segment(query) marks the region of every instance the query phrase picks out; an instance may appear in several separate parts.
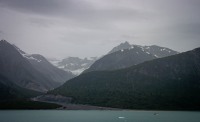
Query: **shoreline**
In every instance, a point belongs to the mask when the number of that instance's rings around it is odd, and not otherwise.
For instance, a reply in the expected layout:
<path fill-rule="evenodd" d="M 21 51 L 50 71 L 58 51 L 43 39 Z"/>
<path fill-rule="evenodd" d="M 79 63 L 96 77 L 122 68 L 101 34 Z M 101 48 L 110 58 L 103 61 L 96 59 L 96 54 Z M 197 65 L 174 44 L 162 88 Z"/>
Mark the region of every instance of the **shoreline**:
<path fill-rule="evenodd" d="M 104 107 L 97 106 L 87 105 L 79 104 L 65 103 L 56 102 L 48 101 L 34 100 L 33 101 L 43 102 L 48 103 L 52 103 L 63 106 L 56 109 L 52 109 L 55 110 L 125 110 L 123 109 L 116 108 Z"/>
<path fill-rule="evenodd" d="M 99 110 L 114 111 L 159 111 L 157 112 L 161 111 L 159 112 L 164 111 L 173 111 L 188 112 L 200 112 L 200 110 L 163 110 L 157 109 L 159 110 L 153 109 L 130 109 L 114 108 L 106 107 L 94 106 L 90 105 L 76 104 L 63 103 L 55 102 L 47 101 L 33 100 L 35 101 L 49 103 L 53 103 L 59 105 L 63 106 L 62 107 L 55 109 L 49 109 L 52 110 Z M 40 109 L 38 110 L 42 110 L 44 109 Z"/>

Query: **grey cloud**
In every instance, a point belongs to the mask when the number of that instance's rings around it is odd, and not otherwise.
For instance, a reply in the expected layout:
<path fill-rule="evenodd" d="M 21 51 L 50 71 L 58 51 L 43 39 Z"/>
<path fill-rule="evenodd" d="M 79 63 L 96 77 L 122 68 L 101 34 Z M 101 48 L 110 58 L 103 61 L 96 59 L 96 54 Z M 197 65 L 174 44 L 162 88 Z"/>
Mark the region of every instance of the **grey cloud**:
<path fill-rule="evenodd" d="M 113 19 L 119 20 L 124 19 L 122 20 L 143 18 L 145 14 L 136 9 L 123 7 L 114 7 L 110 6 L 107 8 L 102 8 L 100 9 L 95 7 L 95 5 L 91 3 L 86 0 L 1 0 L 0 3 L 3 6 L 12 9 L 22 12 L 27 13 L 27 12 L 31 13 L 40 14 L 47 16 L 55 16 L 66 17 L 70 19 L 77 19 L 89 21 L 87 20 L 91 20 L 90 21 L 96 20 L 96 21 L 100 19 L 101 21 L 106 20 L 110 20 L 108 19 L 115 20 Z"/>
<path fill-rule="evenodd" d="M 34 19 L 34 18 L 29 19 L 30 23 L 37 26 L 42 27 L 48 27 L 52 25 L 52 23 L 58 23 L 56 22 L 52 22 L 52 21 L 48 19 L 44 19 L 44 17 L 61 19 L 65 21 L 63 24 L 67 24 L 70 23 L 69 26 L 76 26 L 93 30 L 100 30 L 107 29 L 105 30 L 115 29 L 119 26 L 123 25 L 123 23 L 131 23 L 135 21 L 139 21 L 146 20 L 151 18 L 151 14 L 149 12 L 136 9 L 134 7 L 120 6 L 113 6 L 114 1 L 104 1 L 104 0 L 100 2 L 98 6 L 101 6 L 101 4 L 105 4 L 106 2 L 110 3 L 105 7 L 97 7 L 97 5 L 89 0 L 0 0 L 0 4 L 1 4 L 6 8 L 18 11 L 19 12 L 25 13 L 29 15 L 29 16 L 33 14 L 38 15 L 43 17 L 39 18 Z M 60 23 L 59 21 L 58 24 Z"/>
<path fill-rule="evenodd" d="M 39 13 L 46 14 L 50 14 L 51 12 L 51 15 L 53 11 L 56 11 L 63 5 L 58 2 L 54 0 L 0 0 L 0 4 L 4 7 L 6 7 L 16 10 L 23 12 Z"/>
<path fill-rule="evenodd" d="M 83 11 L 85 12 L 90 11 L 90 7 L 88 3 L 87 5 L 87 2 L 82 2 L 82 0 L 1 0 L 0 2 L 2 5 L 3 6 L 12 9 L 22 12 L 27 13 L 27 12 L 30 13 L 41 14 L 46 16 L 51 15 L 55 16 L 56 15 L 72 15 L 75 13 L 80 12 L 80 15 Z"/>

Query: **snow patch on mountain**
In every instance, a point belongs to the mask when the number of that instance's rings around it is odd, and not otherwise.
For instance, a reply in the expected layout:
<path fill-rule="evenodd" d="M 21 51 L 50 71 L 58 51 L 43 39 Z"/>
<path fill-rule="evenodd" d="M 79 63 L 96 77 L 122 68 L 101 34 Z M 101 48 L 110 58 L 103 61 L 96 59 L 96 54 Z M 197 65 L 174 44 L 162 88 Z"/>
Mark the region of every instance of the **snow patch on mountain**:
<path fill-rule="evenodd" d="M 87 58 L 82 59 L 77 57 L 69 57 L 58 61 L 57 59 L 57 61 L 53 60 L 54 61 L 50 60 L 49 60 L 53 65 L 65 71 L 68 71 L 72 73 L 77 76 L 78 75 L 80 74 L 91 66 L 97 59 L 97 57 L 93 57 Z"/>
<path fill-rule="evenodd" d="M 27 54 L 22 54 L 22 56 L 30 60 L 34 60 L 38 62 L 41 62 L 42 60 L 37 59 L 33 57 L 31 56 L 33 55 Z"/>
<path fill-rule="evenodd" d="M 37 59 L 32 56 L 31 54 L 28 54 L 18 48 L 17 46 L 13 45 L 23 57 L 29 60 L 34 60 L 38 62 L 41 62 L 42 60 Z"/>

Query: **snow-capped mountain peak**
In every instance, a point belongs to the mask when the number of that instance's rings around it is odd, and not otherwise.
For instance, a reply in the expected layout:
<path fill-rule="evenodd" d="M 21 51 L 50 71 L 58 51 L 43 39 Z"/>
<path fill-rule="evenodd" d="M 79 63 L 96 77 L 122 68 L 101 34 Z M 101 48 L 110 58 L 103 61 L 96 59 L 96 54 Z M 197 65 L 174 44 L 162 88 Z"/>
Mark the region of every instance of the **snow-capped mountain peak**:
<path fill-rule="evenodd" d="M 119 45 L 113 48 L 108 54 L 113 53 L 119 51 L 124 52 L 126 48 L 127 49 L 130 50 L 136 48 L 140 49 L 142 51 L 148 53 L 146 54 L 151 54 L 155 56 L 156 58 L 160 58 L 170 55 L 178 54 L 178 52 L 165 47 L 161 47 L 156 45 L 146 46 L 137 45 L 133 45 L 126 41 L 127 42 L 122 43 Z"/>

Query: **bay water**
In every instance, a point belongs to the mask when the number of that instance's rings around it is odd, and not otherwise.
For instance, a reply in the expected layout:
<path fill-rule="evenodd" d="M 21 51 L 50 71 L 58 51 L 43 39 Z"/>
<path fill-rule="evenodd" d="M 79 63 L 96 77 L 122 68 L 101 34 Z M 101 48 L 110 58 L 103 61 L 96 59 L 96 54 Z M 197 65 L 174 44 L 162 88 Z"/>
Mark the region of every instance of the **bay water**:
<path fill-rule="evenodd" d="M 100 110 L 67 110 L 4 110 L 0 111 L 0 122 L 200 122 L 200 112 L 180 111 L 142 111 L 124 110 L 118 111 L 108 110 L 104 110 L 98 111 Z"/>

